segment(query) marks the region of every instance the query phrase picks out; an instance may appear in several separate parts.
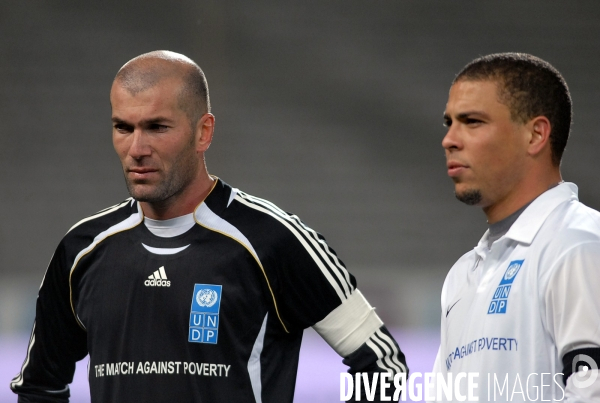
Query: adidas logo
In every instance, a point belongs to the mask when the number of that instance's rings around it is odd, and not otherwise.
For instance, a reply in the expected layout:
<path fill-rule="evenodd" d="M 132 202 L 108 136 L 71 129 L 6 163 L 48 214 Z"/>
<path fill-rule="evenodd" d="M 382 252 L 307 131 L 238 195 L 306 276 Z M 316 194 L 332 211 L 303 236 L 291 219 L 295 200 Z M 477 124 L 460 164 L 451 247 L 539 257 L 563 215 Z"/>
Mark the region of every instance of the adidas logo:
<path fill-rule="evenodd" d="M 164 268 L 164 266 L 162 266 L 146 279 L 143 285 L 147 286 L 170 287 L 171 283 L 167 278 Z"/>

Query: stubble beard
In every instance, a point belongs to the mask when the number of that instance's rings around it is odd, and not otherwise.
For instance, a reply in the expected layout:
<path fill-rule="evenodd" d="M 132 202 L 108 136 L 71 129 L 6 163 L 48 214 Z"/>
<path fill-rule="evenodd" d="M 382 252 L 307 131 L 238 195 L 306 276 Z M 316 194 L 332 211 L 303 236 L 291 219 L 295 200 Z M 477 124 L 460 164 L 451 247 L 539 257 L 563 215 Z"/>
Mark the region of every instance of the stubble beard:
<path fill-rule="evenodd" d="M 171 199 L 184 191 L 192 181 L 197 173 L 199 161 L 195 155 L 195 151 L 192 143 L 189 147 L 182 151 L 174 160 L 174 162 L 169 171 L 163 171 L 165 175 L 160 182 L 153 186 L 141 183 L 136 183 L 130 179 L 125 175 L 126 184 L 129 194 L 137 201 L 150 203 L 159 205 L 164 204 L 168 204 Z"/>
<path fill-rule="evenodd" d="M 471 189 L 461 192 L 455 192 L 455 197 L 460 201 L 470 206 L 474 206 L 480 204 L 482 200 L 482 195 L 479 189 Z"/>

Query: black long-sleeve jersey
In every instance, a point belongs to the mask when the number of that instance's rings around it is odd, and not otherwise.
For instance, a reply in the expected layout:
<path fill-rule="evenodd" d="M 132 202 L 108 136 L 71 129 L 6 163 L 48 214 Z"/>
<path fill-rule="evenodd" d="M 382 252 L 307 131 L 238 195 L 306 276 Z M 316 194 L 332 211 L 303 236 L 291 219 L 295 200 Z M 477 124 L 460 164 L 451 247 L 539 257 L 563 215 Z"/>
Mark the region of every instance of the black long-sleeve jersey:
<path fill-rule="evenodd" d="M 211 193 L 194 211 L 195 225 L 185 233 L 169 238 L 156 236 L 146 227 L 142 210 L 131 198 L 79 222 L 63 238 L 51 260 L 38 295 L 36 317 L 26 358 L 20 373 L 11 383 L 12 390 L 19 395 L 19 402 L 67 402 L 76 361 L 90 354 L 89 379 L 92 402 L 292 402 L 302 333 L 306 327 L 313 326 L 343 356 L 351 372 L 406 372 L 404 357 L 394 340 L 357 289 L 355 280 L 322 237 L 300 221 L 297 216 L 286 213 L 269 202 L 233 188 L 217 179 Z"/>

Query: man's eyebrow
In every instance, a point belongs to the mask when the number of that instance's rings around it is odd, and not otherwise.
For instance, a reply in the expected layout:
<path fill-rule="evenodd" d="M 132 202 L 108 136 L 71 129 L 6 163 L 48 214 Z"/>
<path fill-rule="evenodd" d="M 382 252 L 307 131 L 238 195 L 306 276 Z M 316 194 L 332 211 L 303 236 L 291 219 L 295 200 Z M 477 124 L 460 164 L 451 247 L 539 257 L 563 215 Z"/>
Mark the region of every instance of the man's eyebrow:
<path fill-rule="evenodd" d="M 455 115 L 454 116 L 455 119 L 459 121 L 463 121 L 470 118 L 480 118 L 489 119 L 489 115 L 482 111 L 474 110 L 472 111 L 468 111 L 459 113 Z M 445 121 L 449 121 L 453 120 L 453 119 L 452 115 L 446 112 L 443 114 L 443 118 Z"/>
<path fill-rule="evenodd" d="M 148 124 L 167 123 L 171 123 L 174 121 L 173 120 L 168 118 L 159 116 L 151 119 L 141 121 L 143 122 L 141 123 Z"/>
<path fill-rule="evenodd" d="M 143 119 L 140 123 L 143 125 L 148 125 L 166 123 L 173 123 L 173 120 L 165 117 L 159 117 L 161 116 L 150 119 L 144 120 Z M 133 124 L 129 123 L 128 122 L 117 117 L 112 117 L 112 121 L 117 124 L 124 124 L 133 126 Z"/>
<path fill-rule="evenodd" d="M 468 111 L 457 114 L 456 117 L 459 120 L 463 120 L 474 116 L 476 117 L 480 117 L 489 118 L 488 114 L 482 111 L 479 111 L 475 110 L 473 111 Z"/>

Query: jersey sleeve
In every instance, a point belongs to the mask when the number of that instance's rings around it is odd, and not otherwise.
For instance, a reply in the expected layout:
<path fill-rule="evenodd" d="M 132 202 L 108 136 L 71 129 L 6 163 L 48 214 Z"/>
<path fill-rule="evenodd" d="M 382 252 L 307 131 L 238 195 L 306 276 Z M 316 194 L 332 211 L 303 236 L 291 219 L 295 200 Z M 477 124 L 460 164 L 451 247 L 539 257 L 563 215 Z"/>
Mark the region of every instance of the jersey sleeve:
<path fill-rule="evenodd" d="M 356 287 L 356 281 L 322 236 L 302 223 L 296 216 L 287 216 L 275 255 L 266 263 L 277 267 L 277 299 L 281 307 L 283 321 L 289 324 L 290 329 L 301 329 L 312 326 L 338 354 L 344 358 L 343 362 L 348 365 L 350 374 L 363 373 L 372 380 L 376 372 L 380 381 L 384 373 L 392 386 L 394 375 L 407 372 L 405 358 L 396 341 L 384 325 L 373 308 Z M 393 397 L 393 386 L 385 393 Z M 374 401 L 378 401 L 380 394 L 378 389 Z"/>
<path fill-rule="evenodd" d="M 600 300 L 597 293 L 600 288 L 600 242 L 586 242 L 570 249 L 560 257 L 551 273 L 545 293 L 546 322 L 555 342 L 558 353 L 563 363 L 563 380 L 566 385 L 565 392 L 566 402 L 580 402 L 597 401 L 600 396 L 600 377 L 597 370 L 600 363 Z M 583 376 L 580 370 L 586 371 L 591 370 L 587 379 L 594 377 L 590 382 L 578 380 L 578 376 Z M 580 364 L 585 363 L 585 370 Z"/>
<path fill-rule="evenodd" d="M 75 363 L 87 355 L 86 333 L 77 323 L 70 304 L 69 272 L 70 268 L 62 242 L 54 254 L 48 267 L 38 294 L 36 305 L 36 316 L 25 359 L 20 372 L 11 382 L 10 386 L 13 391 L 18 394 L 20 403 L 31 402 L 68 402 L 70 394 L 68 385 L 72 382 L 75 369 Z"/>
<path fill-rule="evenodd" d="M 289 324 L 290 330 L 297 329 L 303 329 L 313 325 L 324 318 L 335 309 L 350 298 L 356 288 L 356 281 L 333 250 L 329 247 L 322 236 L 306 226 L 298 219 L 294 220 L 293 215 L 285 227 L 281 229 L 273 249 L 273 254 L 266 262 L 265 269 L 276 277 L 276 297 L 281 305 L 283 320 Z"/>
<path fill-rule="evenodd" d="M 351 374 L 361 373 L 370 378 L 384 374 L 390 379 L 397 374 L 407 372 L 404 356 L 396 342 L 374 310 L 358 290 L 355 278 L 350 274 L 333 249 L 329 247 L 323 236 L 304 224 L 297 216 L 281 210 L 271 202 L 237 191 L 234 199 L 240 203 L 237 207 L 245 212 L 236 214 L 239 218 L 234 217 L 234 210 L 227 216 L 249 241 L 258 256 L 257 260 L 263 269 L 274 300 L 274 308 L 285 332 L 299 332 L 311 326 L 342 356 Z M 378 390 L 374 402 L 380 397 Z"/>

